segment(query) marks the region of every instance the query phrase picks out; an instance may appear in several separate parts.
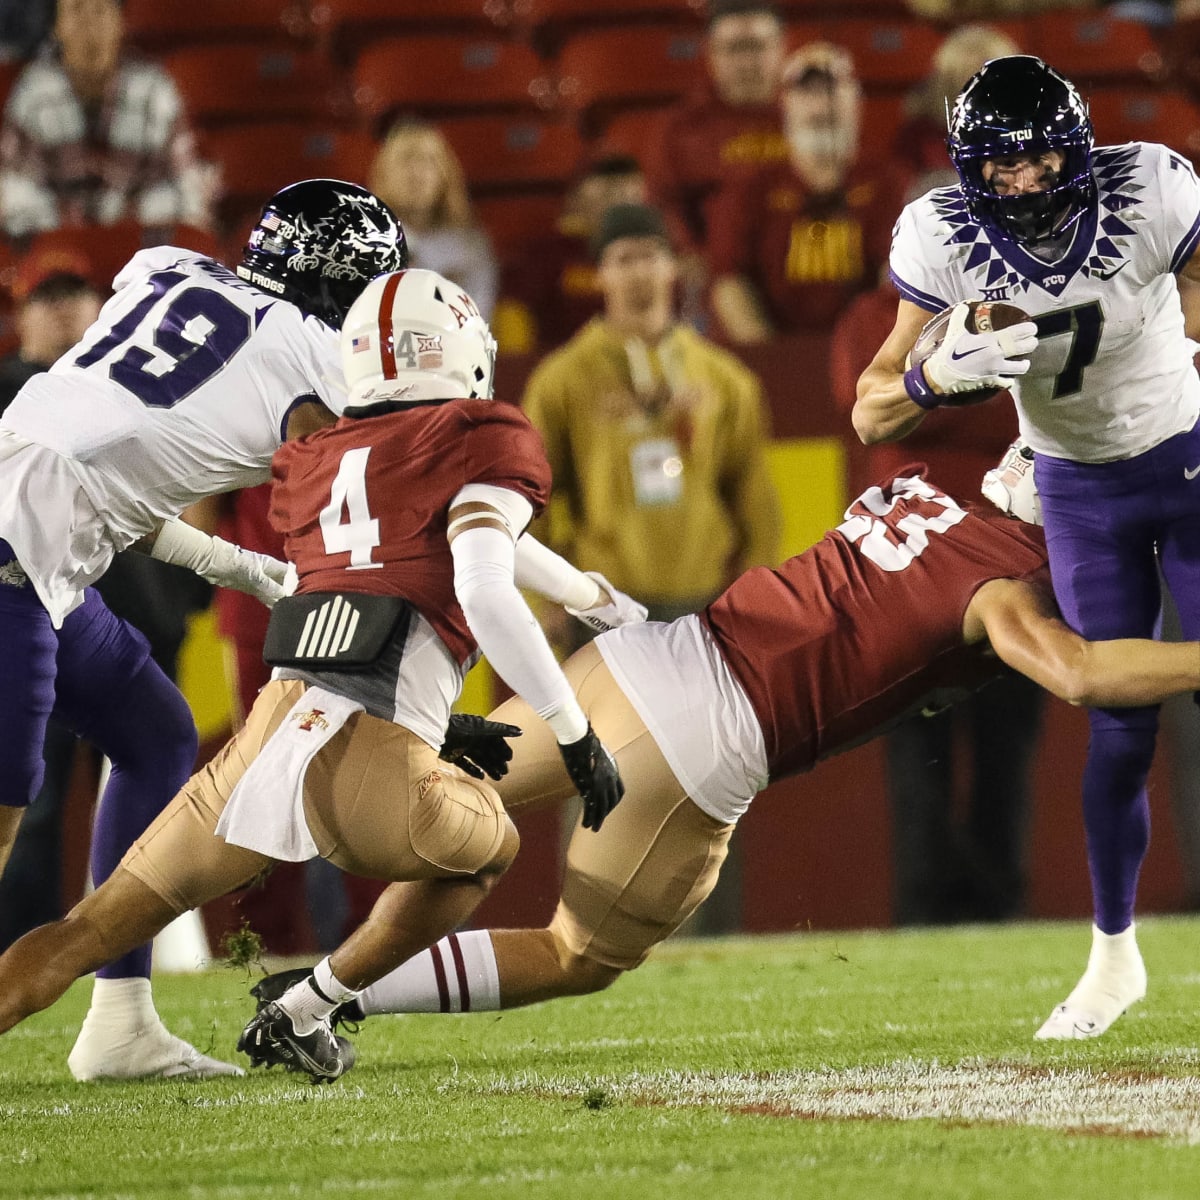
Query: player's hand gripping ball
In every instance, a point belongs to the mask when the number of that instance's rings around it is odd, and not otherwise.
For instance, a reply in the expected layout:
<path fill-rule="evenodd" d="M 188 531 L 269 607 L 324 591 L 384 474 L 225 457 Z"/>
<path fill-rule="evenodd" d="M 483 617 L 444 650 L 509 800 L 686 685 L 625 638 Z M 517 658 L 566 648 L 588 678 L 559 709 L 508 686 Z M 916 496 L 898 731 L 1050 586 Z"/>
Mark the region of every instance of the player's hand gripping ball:
<path fill-rule="evenodd" d="M 991 399 L 1029 369 L 1029 356 L 1037 346 L 1037 329 L 1030 316 L 1016 306 L 1006 302 L 976 301 L 961 302 L 933 316 L 922 329 L 908 357 L 907 367 L 922 365 L 926 379 L 943 397 L 941 404 L 956 406 L 975 404 Z"/>

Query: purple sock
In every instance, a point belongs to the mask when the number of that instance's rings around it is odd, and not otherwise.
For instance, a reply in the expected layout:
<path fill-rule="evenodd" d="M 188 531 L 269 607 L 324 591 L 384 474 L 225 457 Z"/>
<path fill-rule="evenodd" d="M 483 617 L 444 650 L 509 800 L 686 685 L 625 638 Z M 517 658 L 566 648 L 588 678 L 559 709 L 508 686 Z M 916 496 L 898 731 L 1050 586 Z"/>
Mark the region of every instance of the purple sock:
<path fill-rule="evenodd" d="M 112 769 L 97 812 L 92 839 L 91 868 L 97 886 L 113 872 L 123 855 L 178 791 L 193 770 L 198 738 L 189 709 L 180 692 L 150 657 L 143 637 L 109 611 L 89 589 L 87 604 L 69 617 L 60 634 L 56 715 L 110 758 Z M 150 975 L 150 947 L 146 944 L 101 969 L 97 975 L 106 979 Z"/>
<path fill-rule="evenodd" d="M 1092 713 L 1092 729 L 1083 781 L 1083 810 L 1096 925 L 1105 934 L 1121 933 L 1133 920 L 1138 876 L 1149 844 L 1150 813 L 1145 783 L 1154 752 L 1155 726 L 1114 724 L 1111 712 Z"/>

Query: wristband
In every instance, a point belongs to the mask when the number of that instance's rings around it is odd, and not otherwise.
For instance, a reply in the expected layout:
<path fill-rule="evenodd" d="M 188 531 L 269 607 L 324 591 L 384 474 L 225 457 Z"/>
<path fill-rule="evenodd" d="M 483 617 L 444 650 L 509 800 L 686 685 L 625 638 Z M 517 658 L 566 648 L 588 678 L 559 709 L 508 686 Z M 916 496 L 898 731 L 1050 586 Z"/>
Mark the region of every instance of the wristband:
<path fill-rule="evenodd" d="M 921 364 L 915 364 L 906 371 L 903 378 L 906 393 L 910 399 L 922 409 L 929 411 L 941 406 L 944 398 L 931 388 L 925 378 Z"/>

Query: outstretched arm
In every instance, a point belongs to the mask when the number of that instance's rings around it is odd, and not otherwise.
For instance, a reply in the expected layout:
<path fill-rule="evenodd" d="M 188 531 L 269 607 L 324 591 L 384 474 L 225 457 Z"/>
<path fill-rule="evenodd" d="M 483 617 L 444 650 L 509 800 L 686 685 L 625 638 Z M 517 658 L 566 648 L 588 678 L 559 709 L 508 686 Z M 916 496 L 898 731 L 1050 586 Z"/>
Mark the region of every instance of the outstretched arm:
<path fill-rule="evenodd" d="M 1155 705 L 1173 695 L 1200 689 L 1200 642 L 1164 643 L 1146 639 L 1120 639 L 1090 642 L 1070 629 L 1062 620 L 1052 598 L 1041 586 L 1018 580 L 993 580 L 979 590 L 968 607 L 963 637 L 969 642 L 987 639 L 1000 659 L 1070 704 L 1089 707 L 1117 707 Z"/>

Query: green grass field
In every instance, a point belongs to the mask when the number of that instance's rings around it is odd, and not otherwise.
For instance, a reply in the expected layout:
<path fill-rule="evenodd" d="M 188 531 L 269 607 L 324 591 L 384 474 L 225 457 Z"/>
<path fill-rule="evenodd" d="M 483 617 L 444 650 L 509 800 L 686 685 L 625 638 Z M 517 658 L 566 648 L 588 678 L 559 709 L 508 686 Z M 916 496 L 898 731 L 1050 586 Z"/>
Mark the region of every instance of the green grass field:
<path fill-rule="evenodd" d="M 277 1071 L 206 1084 L 73 1084 L 64 1064 L 88 998 L 86 984 L 0 1041 L 0 1197 L 281 1197 L 286 1196 L 666 1198 L 793 1197 L 899 1200 L 933 1197 L 1131 1198 L 1200 1197 L 1200 920 L 1146 920 L 1139 937 L 1150 974 L 1150 995 L 1097 1042 L 1035 1044 L 1032 1033 L 1081 972 L 1090 940 L 1086 923 L 893 934 L 823 935 L 674 943 L 606 994 L 509 1013 L 371 1018 L 358 1034 L 359 1065 L 340 1082 L 321 1088 Z M 226 1057 L 250 1011 L 246 973 L 226 970 L 155 981 L 160 1010 L 173 1030 Z"/>

